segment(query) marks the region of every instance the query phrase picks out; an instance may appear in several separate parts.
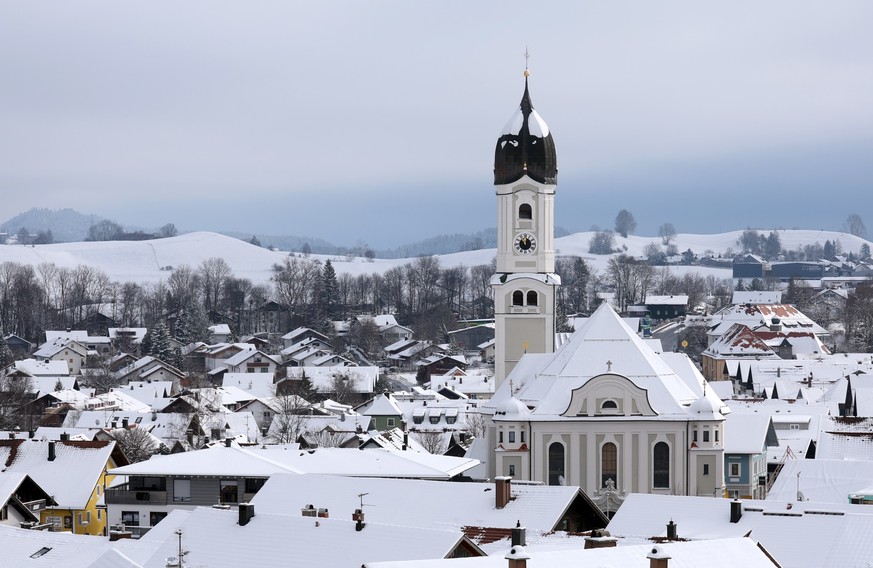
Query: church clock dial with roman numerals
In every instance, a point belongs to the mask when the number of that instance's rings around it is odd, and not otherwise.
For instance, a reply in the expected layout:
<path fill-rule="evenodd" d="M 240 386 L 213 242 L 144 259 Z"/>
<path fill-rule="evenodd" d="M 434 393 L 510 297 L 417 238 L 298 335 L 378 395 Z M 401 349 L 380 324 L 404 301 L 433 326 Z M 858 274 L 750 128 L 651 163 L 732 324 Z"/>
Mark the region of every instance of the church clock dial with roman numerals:
<path fill-rule="evenodd" d="M 517 253 L 527 255 L 534 253 L 536 250 L 537 245 L 536 238 L 532 235 L 528 233 L 521 233 L 516 238 L 514 242 L 514 247 Z"/>

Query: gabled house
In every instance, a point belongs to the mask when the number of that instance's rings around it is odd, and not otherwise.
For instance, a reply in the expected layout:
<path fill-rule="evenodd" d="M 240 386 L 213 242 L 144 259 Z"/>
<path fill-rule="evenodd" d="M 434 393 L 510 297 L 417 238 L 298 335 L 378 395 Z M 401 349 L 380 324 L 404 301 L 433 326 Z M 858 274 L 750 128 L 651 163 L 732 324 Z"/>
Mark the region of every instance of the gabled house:
<path fill-rule="evenodd" d="M 401 426 L 403 412 L 394 400 L 390 394 L 384 393 L 378 395 L 371 401 L 356 409 L 362 415 L 371 417 L 373 420 L 373 426 L 376 430 L 383 431 Z"/>
<path fill-rule="evenodd" d="M 770 416 L 766 414 L 728 414 L 725 423 L 724 457 L 725 461 L 725 483 L 730 498 L 761 499 L 766 498 L 768 481 L 767 448 L 779 446 L 779 441 Z"/>
<path fill-rule="evenodd" d="M 34 352 L 34 358 L 38 361 L 46 362 L 51 361 L 66 361 L 70 374 L 78 375 L 86 363 L 88 355 L 88 350 L 85 345 L 75 340 L 64 338 L 59 338 L 51 342 L 47 342 Z"/>
<path fill-rule="evenodd" d="M 48 493 L 28 475 L 22 472 L 0 472 L 0 524 L 26 528 L 41 528 L 40 514 L 48 506 L 52 506 L 56 504 Z"/>
<path fill-rule="evenodd" d="M 476 352 L 481 344 L 494 339 L 495 334 L 493 322 L 484 324 L 476 325 L 455 330 L 448 332 L 449 341 L 467 352 Z"/>
<path fill-rule="evenodd" d="M 64 530 L 79 534 L 99 535 L 104 534 L 107 526 L 103 500 L 104 491 L 114 478 L 111 470 L 117 466 L 127 465 L 127 460 L 116 447 L 114 442 L 94 441 L 43 441 L 32 439 L 28 440 L 0 440 L 0 461 L 6 464 L 5 472 L 26 473 L 50 495 L 55 504 L 47 505 L 40 513 L 40 524 L 52 524 L 52 530 Z"/>
<path fill-rule="evenodd" d="M 273 375 L 281 361 L 271 356 L 258 349 L 254 348 L 250 350 L 241 351 L 235 355 L 223 360 L 218 364 L 225 367 L 229 373 L 257 373 Z"/>
<path fill-rule="evenodd" d="M 7 346 L 15 358 L 22 358 L 28 356 L 31 352 L 33 348 L 33 344 L 30 342 L 14 334 L 10 334 L 4 337 L 4 340 Z"/>
<path fill-rule="evenodd" d="M 299 327 L 282 336 L 283 346 L 287 348 L 304 341 L 308 339 L 318 339 L 326 344 L 330 343 L 329 337 L 315 330 L 305 327 Z"/>
<path fill-rule="evenodd" d="M 710 344 L 701 354 L 702 359 L 703 375 L 707 380 L 723 380 L 727 378 L 725 374 L 727 361 L 746 360 L 779 359 L 779 355 L 747 326 L 740 323 L 734 323 L 721 336 Z"/>
<path fill-rule="evenodd" d="M 120 384 L 126 384 L 132 381 L 141 381 L 152 382 L 157 381 L 170 382 L 174 385 L 179 385 L 180 381 L 186 377 L 184 373 L 172 365 L 152 356 L 144 356 L 133 363 L 121 369 L 117 372 L 117 378 Z"/>

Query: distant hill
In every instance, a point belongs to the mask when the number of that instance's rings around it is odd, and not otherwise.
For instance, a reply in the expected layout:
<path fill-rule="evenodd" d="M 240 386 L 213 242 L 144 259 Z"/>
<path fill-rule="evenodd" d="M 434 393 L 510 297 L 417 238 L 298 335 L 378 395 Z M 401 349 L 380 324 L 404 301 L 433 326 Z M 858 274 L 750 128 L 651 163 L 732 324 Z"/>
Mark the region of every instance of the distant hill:
<path fill-rule="evenodd" d="M 55 210 L 44 208 L 34 208 L 15 216 L 0 225 L 0 232 L 14 234 L 25 228 L 31 233 L 51 230 L 55 242 L 72 242 L 83 241 L 87 235 L 89 227 L 103 219 L 99 216 L 82 214 L 70 208 Z"/>

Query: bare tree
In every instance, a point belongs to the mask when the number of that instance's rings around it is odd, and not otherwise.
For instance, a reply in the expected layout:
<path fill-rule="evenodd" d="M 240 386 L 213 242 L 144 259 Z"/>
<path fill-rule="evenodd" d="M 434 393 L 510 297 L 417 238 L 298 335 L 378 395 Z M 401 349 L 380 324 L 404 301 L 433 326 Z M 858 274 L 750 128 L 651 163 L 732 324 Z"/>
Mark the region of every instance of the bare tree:
<path fill-rule="evenodd" d="M 659 228 L 659 236 L 661 239 L 663 245 L 669 245 L 676 235 L 676 230 L 672 223 L 663 223 Z"/>
<path fill-rule="evenodd" d="M 26 420 L 26 405 L 33 400 L 34 392 L 33 383 L 29 377 L 12 377 L 0 374 L 0 430 L 11 430 L 17 427 L 27 429 L 31 426 Z"/>
<path fill-rule="evenodd" d="M 414 438 L 429 453 L 437 455 L 443 454 L 445 450 L 444 437 L 443 433 L 440 431 L 416 431 L 412 433 Z"/>
<path fill-rule="evenodd" d="M 311 408 L 310 402 L 295 394 L 279 394 L 275 384 L 273 388 L 274 396 L 267 403 L 274 413 L 271 424 L 261 425 L 270 428 L 269 433 L 270 439 L 276 443 L 282 444 L 295 442 L 301 433 Z"/>
<path fill-rule="evenodd" d="M 92 357 L 87 358 L 88 367 L 82 370 L 83 384 L 90 388 L 94 388 L 96 394 L 100 394 L 108 392 L 119 385 L 119 381 L 116 375 L 110 367 L 110 361 L 108 357 L 102 356 Z"/>
<path fill-rule="evenodd" d="M 469 411 L 466 413 L 465 426 L 464 430 L 471 436 L 477 438 L 484 438 L 486 431 L 486 421 L 484 415 L 478 412 L 471 412 Z"/>
<path fill-rule="evenodd" d="M 135 427 L 114 430 L 113 433 L 117 445 L 132 464 L 147 460 L 156 453 L 160 445 L 158 441 L 144 428 Z"/>
<path fill-rule="evenodd" d="M 349 375 L 337 374 L 332 378 L 330 388 L 331 394 L 331 398 L 335 401 L 341 404 L 346 404 L 353 394 L 352 379 Z"/>
<path fill-rule="evenodd" d="M 306 258 L 294 257 L 284 257 L 282 264 L 274 265 L 272 279 L 276 295 L 277 301 L 292 310 L 296 309 L 310 302 L 321 271 L 320 262 Z"/>
<path fill-rule="evenodd" d="M 317 432 L 307 432 L 307 439 L 319 448 L 326 448 L 339 447 L 348 439 L 349 434 L 337 431 L 328 426 Z"/>
<path fill-rule="evenodd" d="M 198 273 L 202 286 L 204 307 L 208 310 L 216 309 L 221 305 L 223 288 L 226 279 L 232 277 L 232 271 L 230 267 L 224 259 L 216 257 L 212 257 L 203 261 L 198 269 Z"/>
<path fill-rule="evenodd" d="M 866 238 L 866 228 L 864 222 L 858 214 L 853 213 L 849 215 L 845 223 L 845 229 L 852 235 L 862 238 Z"/>

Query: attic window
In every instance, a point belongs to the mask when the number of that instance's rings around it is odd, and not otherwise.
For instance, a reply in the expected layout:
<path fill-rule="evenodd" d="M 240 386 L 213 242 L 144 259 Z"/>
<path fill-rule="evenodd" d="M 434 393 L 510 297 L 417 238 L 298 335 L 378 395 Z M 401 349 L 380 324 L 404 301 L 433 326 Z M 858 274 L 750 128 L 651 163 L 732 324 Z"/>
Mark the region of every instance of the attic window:
<path fill-rule="evenodd" d="M 612 399 L 608 399 L 603 401 L 600 405 L 600 413 L 613 415 L 619 413 L 619 407 L 616 401 Z"/>
<path fill-rule="evenodd" d="M 43 547 L 31 555 L 30 554 L 30 558 L 34 559 L 39 558 L 49 552 L 53 548 L 49 547 Z"/>

